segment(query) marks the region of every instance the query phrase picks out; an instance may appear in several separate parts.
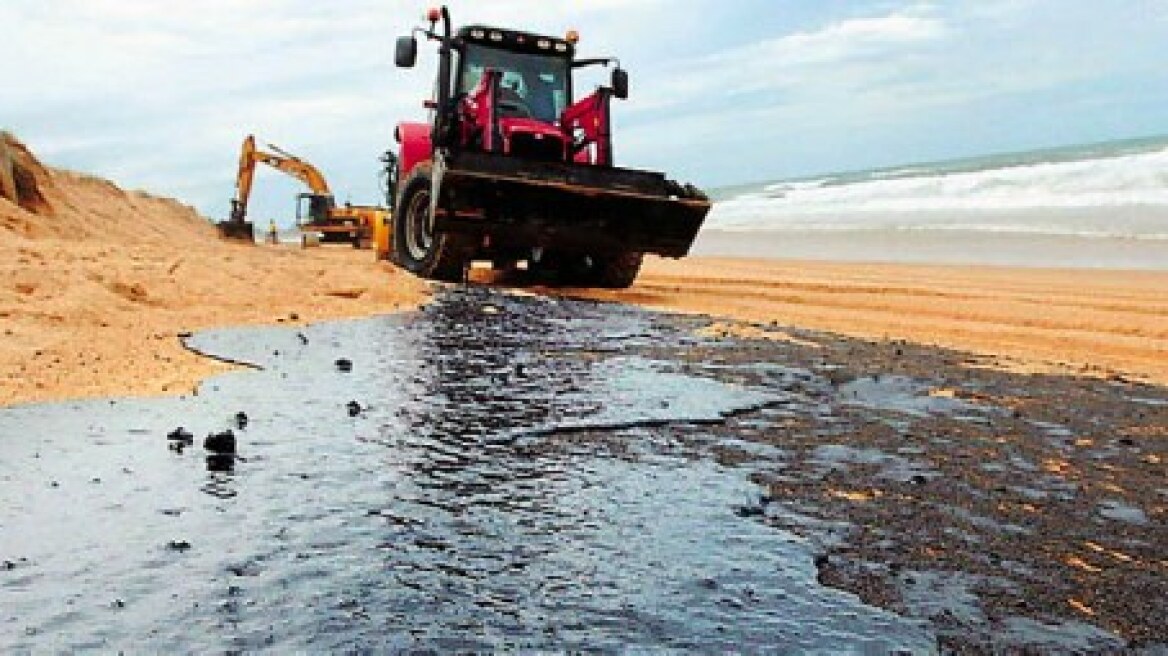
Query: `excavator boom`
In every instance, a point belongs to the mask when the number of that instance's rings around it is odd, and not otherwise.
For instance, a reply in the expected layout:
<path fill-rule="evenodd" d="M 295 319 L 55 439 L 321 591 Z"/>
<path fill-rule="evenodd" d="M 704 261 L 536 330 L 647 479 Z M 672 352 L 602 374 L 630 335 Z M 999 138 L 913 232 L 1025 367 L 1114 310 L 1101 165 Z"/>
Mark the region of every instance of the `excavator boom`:
<path fill-rule="evenodd" d="M 253 135 L 248 135 L 245 139 L 242 146 L 236 183 L 236 190 L 233 204 L 232 219 L 238 213 L 241 221 L 246 217 L 247 205 L 251 192 L 255 171 L 254 155 L 255 151 L 255 141 Z"/>
<path fill-rule="evenodd" d="M 328 241 L 350 241 L 356 245 L 368 242 L 374 220 L 384 220 L 385 211 L 379 208 L 350 207 L 338 208 L 328 183 L 322 173 L 312 164 L 272 144 L 266 144 L 266 150 L 259 150 L 254 135 L 247 135 L 242 144 L 230 219 L 219 224 L 220 233 L 227 238 L 254 240 L 253 225 L 246 218 L 257 165 L 262 163 L 301 181 L 311 191 L 300 196 L 308 200 L 308 225 L 315 231 L 323 232 Z"/>
<path fill-rule="evenodd" d="M 331 197 L 331 192 L 327 181 L 317 168 L 310 163 L 271 144 L 267 146 L 275 154 L 257 149 L 254 135 L 247 135 L 242 144 L 237 177 L 234 204 L 245 219 L 257 164 L 263 163 L 303 182 L 314 195 Z"/>

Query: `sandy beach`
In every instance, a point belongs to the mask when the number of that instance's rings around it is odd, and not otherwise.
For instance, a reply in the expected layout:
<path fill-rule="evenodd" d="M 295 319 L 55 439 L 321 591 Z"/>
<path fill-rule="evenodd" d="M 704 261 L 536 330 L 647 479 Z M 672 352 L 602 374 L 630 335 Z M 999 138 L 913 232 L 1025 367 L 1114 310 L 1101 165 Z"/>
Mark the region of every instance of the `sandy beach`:
<path fill-rule="evenodd" d="M 626 292 L 584 292 L 580 295 L 636 303 L 667 310 L 723 316 L 750 322 L 803 327 L 874 340 L 902 340 L 959 349 L 990 357 L 985 363 L 1012 369 L 1129 376 L 1163 384 L 1168 382 L 1168 272 L 1007 267 L 925 265 L 716 258 L 694 258 L 682 260 L 650 260 L 634 288 Z"/>
<path fill-rule="evenodd" d="M 12 146 L 37 187 L 37 201 L 23 208 L 0 198 L 0 318 L 0 404 L 9 405 L 66 398 L 182 394 L 225 366 L 192 355 L 180 346 L 178 335 L 208 327 L 250 324 L 300 324 L 328 319 L 364 316 L 415 307 L 427 298 L 429 285 L 364 252 L 342 247 L 243 246 L 219 240 L 210 222 L 185 205 L 141 192 L 127 192 L 102 179 L 43 167 L 15 141 Z M 692 257 L 680 260 L 649 258 L 634 288 L 620 291 L 551 290 L 547 292 L 630 303 L 670 311 L 707 314 L 735 321 L 808 328 L 873 340 L 901 340 L 966 350 L 983 357 L 976 364 L 1017 370 L 1122 376 L 1168 384 L 1168 272 L 1158 271 L 890 264 L 712 257 Z"/>
<path fill-rule="evenodd" d="M 502 626 L 515 648 L 604 647 L 636 643 L 704 651 L 766 645 L 795 649 L 889 653 L 1100 653 L 1159 646 L 1165 642 L 1164 471 L 1168 401 L 1164 388 L 1126 381 L 963 368 L 964 354 L 934 347 L 863 340 L 796 328 L 744 328 L 697 315 L 660 314 L 629 305 L 557 299 L 481 285 L 438 288 L 423 312 L 302 326 L 202 330 L 189 340 L 200 352 L 256 368 L 207 381 L 196 396 L 29 405 L 0 412 L 6 456 L 0 470 L 1 497 L 0 584 L 9 630 L 0 639 L 11 650 L 97 644 L 165 652 L 196 639 L 204 652 L 221 647 L 332 652 L 354 644 L 386 650 L 423 638 L 437 647 L 490 650 Z M 240 451 L 225 463 L 196 442 L 184 448 L 176 425 L 199 437 L 231 426 Z"/>
<path fill-rule="evenodd" d="M 241 245 L 220 240 L 212 224 L 188 206 L 142 192 L 125 191 L 106 181 L 73 172 L 45 168 L 16 141 L 10 145 L 36 194 L 23 208 L 0 197 L 0 405 L 79 398 L 187 394 L 206 376 L 225 370 L 225 365 L 192 354 L 181 346 L 179 335 L 214 326 L 258 324 L 298 324 L 325 319 L 361 316 L 415 307 L 424 297 L 428 285 L 374 258 L 371 251 L 346 248 L 308 249 Z"/>
<path fill-rule="evenodd" d="M 220 243 L 209 226 L 186 235 L 185 247 L 160 239 L 129 249 L 113 243 L 15 239 L 0 243 L 5 281 L 0 290 L 0 315 L 6 320 L 0 350 L 0 404 L 100 396 L 182 394 L 225 366 L 190 354 L 179 343 L 178 334 L 215 326 L 254 324 L 296 324 L 411 309 L 426 300 L 428 285 L 385 263 L 374 263 L 369 252 L 342 248 L 251 247 Z M 1023 371 L 1122 376 L 1158 383 L 1168 382 L 1168 273 L 814 262 L 708 258 L 650 260 L 636 285 L 628 291 L 554 290 L 548 292 L 638 304 L 658 309 L 728 318 L 727 331 L 748 331 L 734 321 L 807 328 L 873 340 L 902 340 L 966 350 L 985 357 L 974 364 Z"/>
<path fill-rule="evenodd" d="M 399 653 L 1168 654 L 1168 77 L 1163 76 L 1168 2 L 692 2 L 670 12 L 653 2 L 349 3 L 341 14 L 306 3 L 72 3 L 16 2 L 0 3 L 5 70 L 0 124 L 0 653 Z"/>
<path fill-rule="evenodd" d="M 604 423 L 540 427 L 545 439 L 519 449 L 516 467 L 547 458 L 551 470 L 574 470 L 581 447 L 606 468 L 605 449 L 676 449 L 680 438 L 707 454 L 656 480 L 675 485 L 662 495 L 670 516 L 692 517 L 711 508 L 708 485 L 729 485 L 712 505 L 730 534 L 751 530 L 768 543 L 795 533 L 813 552 L 797 551 L 821 589 L 845 589 L 870 606 L 925 621 L 946 649 L 1143 645 L 1162 641 L 1163 539 L 1164 384 L 1168 384 L 1168 271 L 873 263 L 739 257 L 649 258 L 635 286 L 621 291 L 530 288 L 518 295 L 477 270 L 471 286 L 434 286 L 348 246 L 249 245 L 221 241 L 210 221 L 184 205 L 77 173 L 46 168 L 14 141 L 24 194 L 19 205 L 0 198 L 0 401 L 11 434 L 28 429 L 49 441 L 28 443 L 7 484 L 47 494 L 27 520 L 39 527 L 46 508 L 66 519 L 73 510 L 54 491 L 103 484 L 118 472 L 93 470 L 89 463 L 111 461 L 105 450 L 128 449 L 121 475 L 142 484 L 135 470 L 170 472 L 161 484 L 168 493 L 189 477 L 189 507 L 219 503 L 218 485 L 255 500 L 261 488 L 271 496 L 272 523 L 291 522 L 279 510 L 313 474 L 322 445 L 304 438 L 336 433 L 326 450 L 358 450 L 345 463 L 382 462 L 385 435 L 392 435 L 392 459 L 429 444 L 419 430 L 498 467 L 495 454 L 459 437 L 631 404 L 625 411 L 658 429 L 623 434 Z M 232 417 L 248 448 L 260 454 L 254 470 L 291 489 L 277 493 L 239 478 L 178 469 L 182 456 L 157 447 L 176 423 L 218 430 L 217 417 Z M 192 394 L 206 378 L 235 366 L 186 350 L 187 338 L 207 341 L 222 360 L 266 363 L 255 375 L 220 379 Z M 51 567 L 50 538 L 3 555 L 6 572 Z M 700 426 L 685 418 L 685 404 L 711 402 L 699 391 L 716 380 L 725 408 Z M 34 626 L 52 586 L 27 586 L 15 579 L 25 619 Z M 126 524 L 117 485 L 108 504 L 88 491 L 83 497 Z M 53 401 L 159 396 L 165 400 L 39 406 Z M 344 351 L 366 372 L 337 380 L 336 354 Z M 95 416 L 97 430 L 130 437 L 68 441 Z M 186 539 L 151 534 L 130 560 L 165 543 L 191 546 Z M 308 429 L 284 405 L 298 393 L 294 406 L 321 414 Z M 280 330 L 202 331 L 232 326 L 298 326 L 298 339 Z M 699 587 L 721 609 L 723 584 L 709 577 Z M 339 472 L 335 485 L 360 484 L 370 473 Z M 777 397 L 735 402 L 744 385 Z M 620 304 L 554 303 L 543 297 L 570 296 Z M 429 304 L 422 317 L 375 318 Z M 58 473 L 43 469 L 41 449 L 54 450 Z M 747 478 L 758 501 L 740 505 Z M 147 407 L 162 409 L 144 435 Z M 702 473 L 706 457 L 729 469 Z M 675 373 L 635 368 L 670 362 Z M 96 540 L 88 554 L 103 559 L 104 540 Z M 652 412 L 682 412 L 678 419 L 652 419 Z M 840 627 L 862 634 L 853 614 Z M 264 449 L 292 449 L 268 462 Z M 74 531 L 74 520 L 60 521 L 62 536 Z M 107 586 L 97 567 L 89 586 Z M 516 416 L 499 420 L 497 407 L 511 408 Z M 678 313 L 665 317 L 632 306 Z M 685 554 L 722 554 L 714 547 Z M 791 547 L 772 543 L 768 555 Z"/>

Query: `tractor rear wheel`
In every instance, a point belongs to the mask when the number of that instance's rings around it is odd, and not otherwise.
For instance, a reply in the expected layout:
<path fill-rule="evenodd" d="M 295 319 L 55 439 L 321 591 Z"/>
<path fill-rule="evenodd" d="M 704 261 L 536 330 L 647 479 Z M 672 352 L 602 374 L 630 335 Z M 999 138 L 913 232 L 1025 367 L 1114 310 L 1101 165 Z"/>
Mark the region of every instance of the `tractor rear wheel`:
<path fill-rule="evenodd" d="M 591 287 L 621 289 L 630 287 L 639 273 L 643 260 L 643 252 L 626 252 L 603 256 L 591 256 L 579 254 L 552 251 L 543 253 L 539 260 L 528 264 L 532 282 L 554 286 Z"/>
<path fill-rule="evenodd" d="M 597 258 L 592 258 L 592 267 L 590 283 L 603 288 L 622 289 L 630 287 L 636 279 L 643 262 L 644 253 L 636 252 L 624 252 L 617 255 Z"/>
<path fill-rule="evenodd" d="M 398 262 L 405 268 L 419 277 L 448 282 L 462 282 L 469 255 L 469 242 L 460 236 L 441 233 L 435 235 L 430 214 L 431 190 L 431 176 L 429 165 L 417 165 L 402 185 L 400 209 L 394 216 L 395 225 L 393 233 L 394 249 Z"/>

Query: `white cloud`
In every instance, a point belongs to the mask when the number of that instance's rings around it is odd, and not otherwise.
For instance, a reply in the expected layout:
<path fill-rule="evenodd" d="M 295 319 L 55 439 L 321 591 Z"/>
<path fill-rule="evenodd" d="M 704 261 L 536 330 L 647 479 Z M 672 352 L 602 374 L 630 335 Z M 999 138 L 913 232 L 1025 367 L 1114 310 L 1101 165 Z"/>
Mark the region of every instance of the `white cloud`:
<path fill-rule="evenodd" d="M 779 35 L 716 53 L 674 63 L 647 83 L 646 101 L 637 100 L 636 108 L 642 110 L 700 106 L 706 99 L 760 92 L 805 89 L 807 85 L 820 86 L 822 78 L 849 76 L 854 68 L 865 69 L 875 62 L 902 61 L 904 57 L 944 38 L 947 26 L 927 6 L 918 5 L 880 16 L 849 19 L 827 25 L 818 30 Z"/>
<path fill-rule="evenodd" d="M 944 36 L 947 28 L 928 5 L 918 5 L 882 16 L 850 19 L 833 24 L 817 31 L 792 34 L 758 44 L 746 50 L 760 50 L 765 54 L 821 61 L 837 61 L 867 54 L 890 47 L 895 48 L 902 45 L 935 40 Z"/>
<path fill-rule="evenodd" d="M 852 16 L 790 34 L 782 34 L 660 67 L 645 79 L 646 88 L 631 101 L 623 127 L 625 151 L 644 154 L 646 164 L 661 168 L 681 166 L 687 175 L 715 175 L 727 181 L 881 164 L 1160 132 L 1168 132 L 1168 119 L 1149 129 L 1147 117 L 1124 133 L 1091 133 L 1098 124 L 1083 99 L 1104 96 L 1109 88 L 1120 87 L 1149 106 L 1168 89 L 1154 62 L 1168 56 L 1168 33 L 1148 26 L 1139 9 L 1107 10 L 1094 5 L 1044 0 L 999 0 L 981 2 L 909 4 L 877 15 Z M 1132 97 L 1110 104 L 1114 111 L 1131 112 Z M 727 154 L 710 166 L 711 143 Z"/>
<path fill-rule="evenodd" d="M 154 0 L 7 0 L 0 4 L 0 24 L 7 25 L 5 95 L 0 116 L 51 162 L 110 176 L 130 187 L 150 187 L 163 194 L 218 186 L 222 191 L 214 196 L 189 198 L 209 212 L 217 211 L 231 191 L 239 141 L 248 131 L 313 157 L 338 189 L 351 189 L 354 199 L 371 202 L 376 195 L 376 156 L 389 145 L 394 122 L 424 117 L 421 103 L 431 88 L 433 58 L 428 50 L 416 71 L 396 71 L 392 66 L 393 38 L 420 24 L 427 3 L 402 0 L 354 0 L 341 5 L 294 0 L 202 0 L 196 3 L 161 3 Z M 591 0 L 587 2 L 536 3 L 507 0 L 489 3 L 455 0 L 449 3 L 456 23 L 479 22 L 513 24 L 557 34 L 572 26 L 581 29 L 592 48 L 621 30 L 625 18 L 644 15 L 663 5 L 665 0 Z"/>
<path fill-rule="evenodd" d="M 747 10 L 711 0 L 578 0 L 570 2 L 450 0 L 455 25 L 477 22 L 513 25 L 548 34 L 580 29 L 583 54 L 619 56 L 633 76 L 633 97 L 615 107 L 621 163 L 656 167 L 701 181 L 767 176 L 814 166 L 846 166 L 869 155 L 837 135 L 896 144 L 922 141 L 922 128 L 963 116 L 970 125 L 994 110 L 1008 116 L 1034 115 L 1036 98 L 1078 94 L 1063 106 L 1088 107 L 1122 79 L 1129 96 L 1163 97 L 1167 93 L 1156 63 L 1167 58 L 1164 0 L 1104 7 L 1085 0 L 969 0 L 961 1 L 751 5 L 756 23 L 741 24 Z M 124 185 L 183 195 L 207 211 L 220 212 L 231 192 L 239 140 L 249 131 L 314 159 L 337 189 L 364 203 L 376 198 L 376 156 L 388 146 L 393 123 L 424 116 L 420 103 L 432 86 L 434 57 L 426 45 L 417 70 L 400 72 L 392 67 L 393 39 L 419 24 L 427 2 L 411 0 L 352 0 L 343 4 L 298 0 L 202 0 L 196 3 L 161 3 L 154 0 L 4 0 L 0 5 L 0 23 L 8 27 L 0 118 L 52 162 L 115 177 Z M 286 210 L 289 190 L 273 179 L 256 190 L 277 189 L 270 213 Z M 928 136 L 962 148 L 965 130 Z M 918 156 L 907 147 L 889 150 L 887 158 Z M 1108 104 L 1120 123 L 1126 96 Z"/>

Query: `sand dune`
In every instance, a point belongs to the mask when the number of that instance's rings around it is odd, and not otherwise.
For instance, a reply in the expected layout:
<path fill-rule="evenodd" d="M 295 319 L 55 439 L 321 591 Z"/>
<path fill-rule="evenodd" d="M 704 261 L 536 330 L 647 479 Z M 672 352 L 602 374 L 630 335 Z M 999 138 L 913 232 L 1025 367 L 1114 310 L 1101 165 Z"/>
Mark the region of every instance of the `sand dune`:
<path fill-rule="evenodd" d="M 342 247 L 304 250 L 282 247 L 258 247 L 221 241 L 209 221 L 179 202 L 122 190 L 111 183 L 81 174 L 41 167 L 22 145 L 9 137 L 4 142 L 26 182 L 33 179 L 41 201 L 23 204 L 0 198 L 0 405 L 64 398 L 187 393 L 205 376 L 222 370 L 222 365 L 194 356 L 180 347 L 178 333 L 219 325 L 298 323 L 336 317 L 358 316 L 412 306 L 425 298 L 426 285 L 384 263 L 375 263 L 371 252 Z"/>

